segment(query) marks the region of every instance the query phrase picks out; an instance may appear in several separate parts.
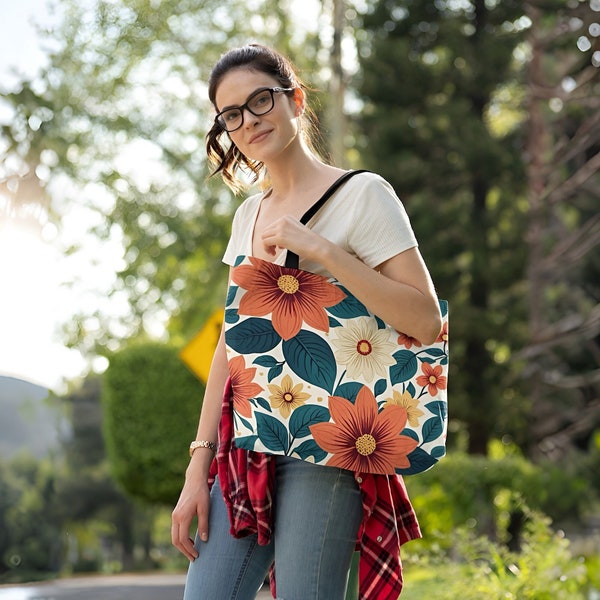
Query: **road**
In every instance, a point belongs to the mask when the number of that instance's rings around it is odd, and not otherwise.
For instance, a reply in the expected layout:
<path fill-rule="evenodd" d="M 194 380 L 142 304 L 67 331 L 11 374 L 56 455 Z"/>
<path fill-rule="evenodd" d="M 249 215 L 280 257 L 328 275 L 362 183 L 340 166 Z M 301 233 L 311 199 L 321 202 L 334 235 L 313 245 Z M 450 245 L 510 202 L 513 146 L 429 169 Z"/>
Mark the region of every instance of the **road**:
<path fill-rule="evenodd" d="M 185 576 L 178 574 L 127 574 L 125 575 L 80 577 L 56 580 L 57 581 L 5 586 L 0 585 L 0 600 L 72 600 L 76 599 L 95 600 L 182 600 Z M 257 594 L 257 600 L 269 600 L 271 596 L 266 586 Z"/>

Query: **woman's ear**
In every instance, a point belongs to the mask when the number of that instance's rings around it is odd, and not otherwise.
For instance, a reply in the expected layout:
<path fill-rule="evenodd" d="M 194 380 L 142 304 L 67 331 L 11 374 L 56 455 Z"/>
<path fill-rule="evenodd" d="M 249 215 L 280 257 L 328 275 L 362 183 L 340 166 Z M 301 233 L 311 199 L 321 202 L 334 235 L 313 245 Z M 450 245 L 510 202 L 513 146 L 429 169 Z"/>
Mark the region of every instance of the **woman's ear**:
<path fill-rule="evenodd" d="M 298 86 L 294 91 L 293 99 L 295 104 L 295 116 L 298 117 L 302 115 L 304 111 L 305 107 L 305 94 L 303 90 Z"/>

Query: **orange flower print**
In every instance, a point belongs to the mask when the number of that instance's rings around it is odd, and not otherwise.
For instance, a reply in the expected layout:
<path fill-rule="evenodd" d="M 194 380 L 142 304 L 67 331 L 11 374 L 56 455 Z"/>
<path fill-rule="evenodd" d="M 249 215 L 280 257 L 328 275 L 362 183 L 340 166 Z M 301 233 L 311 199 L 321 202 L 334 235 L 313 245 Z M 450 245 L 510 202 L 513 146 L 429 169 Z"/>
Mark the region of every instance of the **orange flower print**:
<path fill-rule="evenodd" d="M 407 335 L 403 333 L 399 333 L 399 336 L 397 341 L 398 345 L 404 344 L 406 349 L 410 349 L 413 345 L 416 347 L 421 347 L 422 345 L 420 341 L 413 337 Z"/>
<path fill-rule="evenodd" d="M 329 396 L 329 408 L 334 422 L 318 423 L 310 426 L 311 432 L 319 447 L 333 455 L 326 464 L 330 466 L 335 466 L 357 472 L 370 472 L 382 474 L 394 474 L 396 468 L 408 468 L 410 464 L 407 455 L 415 449 L 418 442 L 410 437 L 400 434 L 406 425 L 407 417 L 407 409 L 390 404 L 379 413 L 374 394 L 364 385 L 357 395 L 355 403 L 340 397 Z"/>
<path fill-rule="evenodd" d="M 326 332 L 329 330 L 329 318 L 323 307 L 335 306 L 347 296 L 340 288 L 328 282 L 326 278 L 307 272 L 281 266 L 253 257 L 248 257 L 252 265 L 241 265 L 232 269 L 232 281 L 248 292 L 242 297 L 238 310 L 239 314 L 254 316 L 264 316 L 271 313 L 273 326 L 276 332 L 285 340 L 292 338 L 299 332 L 304 321 L 313 328 Z"/>
<path fill-rule="evenodd" d="M 275 385 L 267 385 L 271 394 L 269 398 L 272 407 L 279 410 L 281 414 L 284 418 L 288 418 L 293 410 L 304 403 L 311 395 L 301 391 L 303 387 L 302 382 L 294 386 L 290 375 L 285 375 L 282 380 L 281 386 Z"/>
<path fill-rule="evenodd" d="M 443 326 L 435 342 L 436 343 L 444 342 L 448 342 L 448 322 L 444 322 Z"/>
<path fill-rule="evenodd" d="M 253 381 L 256 371 L 256 367 L 246 368 L 243 356 L 237 356 L 229 361 L 229 367 L 233 396 L 233 402 L 234 410 L 241 415 L 247 417 L 251 417 L 252 410 L 249 399 L 257 396 L 264 389 Z"/>
<path fill-rule="evenodd" d="M 425 414 L 418 407 L 419 401 L 412 397 L 410 393 L 406 390 L 403 394 L 393 389 L 393 397 L 386 400 L 384 407 L 396 405 L 406 409 L 408 422 L 413 427 L 418 427 L 419 418 Z"/>
<path fill-rule="evenodd" d="M 446 389 L 447 382 L 447 378 L 441 375 L 442 371 L 442 367 L 438 365 L 433 367 L 428 363 L 423 362 L 421 367 L 424 374 L 417 377 L 417 384 L 424 387 L 427 386 L 429 394 L 433 396 L 437 395 L 439 389 Z"/>

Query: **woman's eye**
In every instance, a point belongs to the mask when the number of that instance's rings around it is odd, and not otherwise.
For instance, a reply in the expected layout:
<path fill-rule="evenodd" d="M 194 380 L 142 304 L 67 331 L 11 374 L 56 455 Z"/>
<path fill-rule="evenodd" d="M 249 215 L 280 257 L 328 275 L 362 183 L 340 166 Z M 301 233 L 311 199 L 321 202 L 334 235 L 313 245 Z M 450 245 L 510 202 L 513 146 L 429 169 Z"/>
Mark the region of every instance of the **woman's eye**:
<path fill-rule="evenodd" d="M 231 110 L 233 111 L 228 111 L 225 115 L 225 120 L 229 122 L 233 121 L 239 118 L 240 114 L 240 112 L 236 110 Z"/>
<path fill-rule="evenodd" d="M 259 107 L 267 103 L 269 98 L 269 94 L 262 94 L 257 97 L 252 102 L 253 106 Z"/>

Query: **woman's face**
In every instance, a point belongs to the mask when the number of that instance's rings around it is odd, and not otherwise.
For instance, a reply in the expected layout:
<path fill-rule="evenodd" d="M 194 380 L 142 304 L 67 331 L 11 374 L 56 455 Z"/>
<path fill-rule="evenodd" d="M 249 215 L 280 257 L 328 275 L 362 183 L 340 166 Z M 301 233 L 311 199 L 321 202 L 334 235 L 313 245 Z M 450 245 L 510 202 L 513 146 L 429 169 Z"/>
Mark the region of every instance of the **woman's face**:
<path fill-rule="evenodd" d="M 243 113 L 243 125 L 238 129 L 229 133 L 231 140 L 247 158 L 267 163 L 277 158 L 292 144 L 299 139 L 298 117 L 301 113 L 302 106 L 296 103 L 293 97 L 284 93 L 274 93 L 274 108 L 264 115 L 256 116 L 244 108 Z M 260 89 L 281 87 L 280 83 L 272 77 L 262 72 L 245 68 L 236 68 L 224 75 L 216 89 L 215 100 L 218 111 L 243 105 L 253 93 Z"/>

